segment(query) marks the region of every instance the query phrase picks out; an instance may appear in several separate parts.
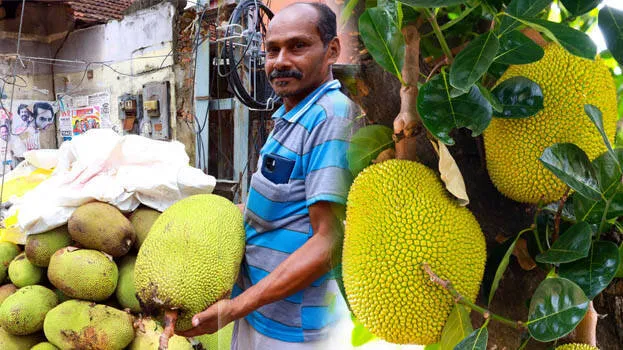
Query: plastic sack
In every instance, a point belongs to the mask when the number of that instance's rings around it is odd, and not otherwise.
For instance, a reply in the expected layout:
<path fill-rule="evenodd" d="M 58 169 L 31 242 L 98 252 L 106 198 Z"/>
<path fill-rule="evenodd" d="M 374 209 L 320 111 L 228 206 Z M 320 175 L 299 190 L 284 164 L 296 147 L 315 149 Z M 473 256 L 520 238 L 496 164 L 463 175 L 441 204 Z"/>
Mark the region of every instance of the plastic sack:
<path fill-rule="evenodd" d="M 120 136 L 110 129 L 93 129 L 62 144 L 59 150 L 55 169 L 51 177 L 26 194 L 11 209 L 18 213 L 18 224 L 21 230 L 27 234 L 41 233 L 65 224 L 75 209 L 82 204 L 93 201 L 100 201 L 110 203 L 124 212 L 133 211 L 140 204 L 162 211 L 177 201 L 190 195 L 202 193 L 211 193 L 216 185 L 216 179 L 189 165 L 189 159 L 182 143 L 175 141 L 167 142 L 154 140 L 136 135 Z"/>

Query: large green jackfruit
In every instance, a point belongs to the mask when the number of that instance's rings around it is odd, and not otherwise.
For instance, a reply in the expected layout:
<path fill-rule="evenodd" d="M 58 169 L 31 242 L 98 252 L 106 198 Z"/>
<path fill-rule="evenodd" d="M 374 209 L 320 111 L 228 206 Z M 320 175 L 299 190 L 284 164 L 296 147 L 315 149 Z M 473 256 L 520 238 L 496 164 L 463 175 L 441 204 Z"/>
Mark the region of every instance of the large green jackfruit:
<path fill-rule="evenodd" d="M 598 348 L 587 344 L 573 343 L 569 343 L 571 344 L 567 344 L 557 347 L 556 350 L 599 350 Z"/>
<path fill-rule="evenodd" d="M 38 234 L 28 235 L 25 250 L 27 258 L 35 265 L 41 267 L 47 267 L 49 263 L 50 258 L 57 250 L 70 245 L 72 241 L 66 226 L 62 226 L 46 232 Z"/>
<path fill-rule="evenodd" d="M 439 285 L 433 282 L 424 269 L 426 263 L 439 278 L 451 281 L 458 292 L 475 302 L 483 275 L 486 256 L 485 240 L 478 223 L 469 210 L 459 205 L 448 193 L 436 173 L 422 164 L 404 160 L 390 160 L 367 167 L 356 177 L 348 196 L 345 232 L 342 261 L 342 275 L 347 298 L 354 316 L 375 335 L 389 342 L 401 344 L 430 344 L 438 342 L 447 319 L 455 303 L 450 293 Z"/>
<path fill-rule="evenodd" d="M 544 97 L 544 108 L 534 116 L 522 119 L 510 119 L 494 118 L 484 133 L 484 141 L 488 172 L 493 183 L 502 194 L 516 201 L 528 203 L 536 203 L 542 198 L 545 203 L 557 200 L 565 193 L 567 186 L 540 163 L 539 158 L 546 148 L 556 143 L 574 143 L 585 151 L 591 160 L 606 151 L 602 138 L 584 110 L 585 103 L 597 106 L 603 114 L 603 122 L 606 135 L 613 141 L 615 134 L 617 115 L 617 101 L 614 81 L 607 66 L 598 59 L 594 61 L 572 55 L 556 44 L 549 44 L 544 48 L 545 54 L 541 60 L 530 64 L 511 66 L 500 79 L 500 83 L 515 76 L 524 76 L 536 82 L 541 87 Z"/>
<path fill-rule="evenodd" d="M 134 339 L 127 349 L 128 350 L 153 350 L 158 349 L 160 341 L 160 337 L 163 332 L 162 326 L 152 319 L 146 318 L 140 320 L 135 323 L 136 326 Z M 174 335 L 169 341 L 168 346 L 168 350 L 193 350 L 193 348 L 189 341 L 185 338 L 180 336 Z M 209 348 L 205 350 L 214 350 Z"/>
<path fill-rule="evenodd" d="M 38 285 L 33 285 L 24 287 L 8 297 L 0 306 L 0 326 L 9 333 L 16 335 L 28 335 L 40 331 L 43 327 L 43 323 L 46 315 L 51 309 L 57 305 L 58 301 L 55 293 L 49 289 Z"/>
<path fill-rule="evenodd" d="M 30 349 L 31 347 L 44 340 L 43 336 L 38 333 L 30 335 L 23 336 L 19 336 L 8 333 L 7 331 L 0 327 L 0 349 L 5 350 L 21 350 Z"/>
<path fill-rule="evenodd" d="M 10 242 L 0 241 L 0 284 L 6 279 L 10 262 L 20 253 L 19 247 L 15 244 Z"/>
<path fill-rule="evenodd" d="M 130 221 L 135 230 L 136 236 L 135 246 L 138 250 L 146 238 L 153 224 L 160 215 L 161 214 L 159 211 L 146 207 L 138 207 L 132 214 L 129 218 Z"/>
<path fill-rule="evenodd" d="M 135 269 L 135 285 L 143 310 L 148 311 L 178 309 L 180 314 L 175 327 L 179 331 L 191 328 L 191 319 L 194 314 L 203 310 L 221 298 L 228 297 L 238 274 L 245 246 L 245 234 L 242 215 L 238 207 L 226 199 L 216 195 L 207 194 L 188 197 L 177 202 L 162 213 L 152 227 L 138 254 Z"/>
<path fill-rule="evenodd" d="M 44 269 L 33 264 L 27 259 L 25 253 L 21 253 L 9 264 L 8 273 L 9 277 L 14 285 L 21 288 L 30 285 L 38 284 L 41 280 L 44 273 Z"/>
<path fill-rule="evenodd" d="M 119 264 L 119 271 L 117 287 L 115 293 L 118 301 L 121 306 L 137 313 L 141 311 L 140 305 L 138 300 L 136 297 L 136 292 L 134 280 L 134 271 L 136 260 L 136 256 L 128 255 L 123 258 Z"/>

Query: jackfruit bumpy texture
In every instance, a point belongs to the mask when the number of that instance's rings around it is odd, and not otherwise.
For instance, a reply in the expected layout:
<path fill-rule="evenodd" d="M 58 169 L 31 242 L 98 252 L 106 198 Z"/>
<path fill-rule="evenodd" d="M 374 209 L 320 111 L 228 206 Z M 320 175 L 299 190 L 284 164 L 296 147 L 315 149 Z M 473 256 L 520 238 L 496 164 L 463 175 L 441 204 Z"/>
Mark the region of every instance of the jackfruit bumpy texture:
<path fill-rule="evenodd" d="M 450 198 L 435 172 L 423 165 L 415 162 L 402 160 L 390 160 L 365 168 L 355 180 L 348 195 L 347 212 L 343 253 L 343 279 L 348 301 L 355 316 L 362 323 L 375 335 L 389 342 L 401 344 L 431 344 L 438 341 L 454 302 L 450 293 L 432 281 L 423 269 L 423 264 L 427 263 L 440 278 L 450 280 L 458 292 L 473 301 L 477 295 L 483 274 L 486 255 L 485 240 L 478 223 L 468 209 L 461 207 Z"/>
<path fill-rule="evenodd" d="M 598 59 L 593 61 L 572 55 L 556 44 L 549 44 L 544 48 L 545 54 L 541 60 L 531 64 L 511 66 L 500 79 L 499 83 L 514 76 L 524 76 L 540 84 L 544 97 L 544 108 L 534 116 L 523 119 L 510 119 L 494 118 L 484 133 L 484 139 L 488 172 L 493 183 L 502 194 L 518 202 L 537 203 L 542 196 L 546 203 L 559 199 L 566 190 L 566 185 L 556 177 L 540 163 L 538 159 L 546 148 L 556 143 L 574 143 L 585 151 L 590 159 L 594 159 L 606 150 L 601 136 L 584 111 L 584 104 L 592 104 L 598 107 L 602 113 L 605 132 L 611 141 L 615 135 L 617 115 L 617 100 L 614 82 L 608 68 Z"/>
<path fill-rule="evenodd" d="M 598 348 L 587 344 L 571 343 L 573 344 L 567 344 L 557 347 L 556 350 L 599 350 Z"/>
<path fill-rule="evenodd" d="M 191 319 L 194 314 L 203 310 L 216 301 L 224 297 L 228 297 L 239 271 L 245 245 L 245 233 L 241 211 L 224 197 L 208 194 L 188 197 L 177 202 L 162 213 L 153 225 L 138 254 L 135 267 L 135 285 L 139 300 L 144 310 L 149 311 L 156 309 L 179 309 L 179 316 L 176 325 L 176 330 L 185 330 L 191 328 Z"/>

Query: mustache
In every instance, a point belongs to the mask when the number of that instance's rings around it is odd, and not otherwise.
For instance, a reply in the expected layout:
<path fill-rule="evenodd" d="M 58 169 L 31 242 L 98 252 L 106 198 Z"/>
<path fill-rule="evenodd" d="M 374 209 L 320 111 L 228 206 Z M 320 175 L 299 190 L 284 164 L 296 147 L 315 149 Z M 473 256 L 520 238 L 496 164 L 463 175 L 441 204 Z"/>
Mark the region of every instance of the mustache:
<path fill-rule="evenodd" d="M 279 71 L 275 70 L 270 73 L 269 77 L 270 81 L 276 78 L 287 78 L 291 77 L 299 80 L 302 79 L 302 73 L 296 70 L 291 70 Z"/>

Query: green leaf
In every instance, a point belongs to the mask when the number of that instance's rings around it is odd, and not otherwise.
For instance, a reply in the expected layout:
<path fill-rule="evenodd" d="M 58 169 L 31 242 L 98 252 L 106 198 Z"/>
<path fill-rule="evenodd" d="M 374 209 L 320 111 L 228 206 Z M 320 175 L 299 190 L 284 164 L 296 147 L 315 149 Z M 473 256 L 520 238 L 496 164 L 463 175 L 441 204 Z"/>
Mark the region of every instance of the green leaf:
<path fill-rule="evenodd" d="M 491 104 L 493 111 L 500 113 L 503 111 L 503 107 L 500 101 L 485 87 L 480 83 L 476 83 L 476 85 L 485 99 Z"/>
<path fill-rule="evenodd" d="M 490 31 L 480 35 L 469 43 L 456 57 L 450 68 L 450 84 L 460 90 L 467 92 L 482 75 L 486 72 L 493 61 L 499 48 L 499 40 L 493 31 Z"/>
<path fill-rule="evenodd" d="M 495 62 L 513 65 L 525 64 L 535 62 L 541 59 L 544 54 L 543 48 L 519 31 L 515 30 L 507 33 L 500 37 L 500 48 L 495 58 Z"/>
<path fill-rule="evenodd" d="M 577 193 L 573 194 L 574 208 L 577 219 L 585 221 L 591 224 L 598 224 L 602 221 L 603 214 L 606 209 L 606 200 L 593 201 L 582 196 Z M 605 218 L 609 220 L 623 215 L 623 193 L 618 193 L 613 196 L 607 212 Z"/>
<path fill-rule="evenodd" d="M 600 11 L 598 17 L 598 25 L 604 37 L 607 47 L 616 61 L 623 66 L 623 10 L 618 10 L 608 6 L 604 6 Z"/>
<path fill-rule="evenodd" d="M 403 36 L 396 21 L 386 9 L 378 7 L 366 9 L 359 19 L 359 27 L 360 35 L 366 47 L 371 55 L 379 65 L 389 72 L 393 74 L 404 84 L 401 72 L 404 61 L 404 51 L 405 41 Z"/>
<path fill-rule="evenodd" d="M 607 148 L 609 152 L 613 153 L 613 149 L 609 139 L 605 132 L 603 124 L 603 117 L 601 112 L 598 107 L 591 104 L 585 104 L 584 107 L 585 112 L 589 117 L 593 123 L 597 128 L 602 137 L 603 141 Z"/>
<path fill-rule="evenodd" d="M 454 347 L 454 350 L 487 350 L 488 334 L 488 329 L 483 327 L 478 329 L 474 331 L 467 337 Z"/>
<path fill-rule="evenodd" d="M 583 258 L 588 255 L 591 243 L 592 231 L 589 224 L 585 222 L 579 222 L 568 229 L 561 235 L 559 239 L 554 242 L 550 249 L 543 253 L 536 256 L 536 261 L 543 263 L 558 264 L 572 262 Z"/>
<path fill-rule="evenodd" d="M 566 9 L 570 12 L 572 16 L 577 16 L 588 12 L 599 5 L 602 0 L 560 0 Z"/>
<path fill-rule="evenodd" d="M 497 291 L 500 282 L 504 274 L 504 273 L 508 266 L 510 258 L 514 250 L 515 246 L 517 242 L 521 236 L 526 231 L 524 230 L 517 235 L 514 239 L 512 243 L 508 248 L 497 269 L 492 283 L 491 288 L 488 299 L 488 305 L 490 306 L 496 291 Z"/>
<path fill-rule="evenodd" d="M 552 40 L 558 43 L 570 53 L 574 55 L 592 60 L 595 58 L 597 49 L 595 44 L 587 34 L 563 24 L 535 18 L 521 18 L 517 18 L 517 19 L 537 30 L 542 32 Z"/>
<path fill-rule="evenodd" d="M 403 3 L 415 7 L 432 7 L 436 8 L 439 7 L 443 7 L 462 4 L 468 0 L 399 0 Z"/>
<path fill-rule="evenodd" d="M 443 71 L 434 77 L 428 82 L 422 86 L 418 94 L 417 109 L 426 127 L 433 135 L 446 144 L 450 145 L 454 144 L 454 140 L 449 136 L 450 131 L 455 128 L 466 127 L 472 130 L 472 136 L 476 136 L 482 133 L 489 124 L 491 120 L 492 110 L 491 106 L 482 95 L 477 87 L 473 86 L 468 93 L 452 98 L 450 94 L 451 88 L 447 78 L 447 74 Z"/>
<path fill-rule="evenodd" d="M 616 273 L 615 277 L 618 278 L 623 278 L 623 244 L 621 244 L 618 249 L 619 253 L 619 266 Z"/>
<path fill-rule="evenodd" d="M 434 343 L 436 344 L 430 344 L 425 346 L 423 350 L 442 350 L 442 349 L 439 343 Z"/>
<path fill-rule="evenodd" d="M 584 151 L 574 144 L 568 143 L 557 143 L 545 149 L 542 155 L 539 159 L 544 166 L 571 188 L 587 198 L 595 200 L 599 200 L 601 195 L 590 160 Z"/>
<path fill-rule="evenodd" d="M 384 150 L 393 146 L 394 142 L 392 138 L 393 132 L 391 128 L 381 125 L 371 125 L 360 129 L 352 136 L 347 154 L 347 158 L 351 172 L 354 177 L 362 170 L 366 167 Z"/>
<path fill-rule="evenodd" d="M 583 318 L 588 308 L 589 300 L 584 293 L 581 288 L 571 281 L 563 278 L 546 278 L 539 286 L 534 293 L 531 300 L 529 310 L 529 318 L 527 324 L 530 335 L 537 340 L 543 342 L 549 342 L 564 336 L 571 332 Z"/>
<path fill-rule="evenodd" d="M 534 17 L 549 6 L 553 0 L 512 0 L 506 9 L 506 13 L 516 17 Z M 520 22 L 508 16 L 504 16 L 502 19 L 501 24 L 499 29 L 500 35 L 503 35 L 519 26 Z"/>
<path fill-rule="evenodd" d="M 619 264 L 619 253 L 618 248 L 614 243 L 607 241 L 598 241 L 594 242 L 589 254 L 586 258 L 567 264 L 562 264 L 559 269 L 559 275 L 572 281 L 578 285 L 584 292 L 589 299 L 592 299 L 607 287 L 613 279 L 617 271 Z"/>
<path fill-rule="evenodd" d="M 355 347 L 361 346 L 377 338 L 371 333 L 369 331 L 363 324 L 356 319 L 353 318 L 354 327 L 351 334 L 351 344 Z"/>
<path fill-rule="evenodd" d="M 495 117 L 512 119 L 525 118 L 532 116 L 539 112 L 543 107 L 543 93 L 539 85 L 535 82 L 523 76 L 516 76 L 504 81 L 494 88 L 492 92 L 502 104 L 503 110 L 501 113 L 494 113 Z"/>
<path fill-rule="evenodd" d="M 473 329 L 469 315 L 469 309 L 465 306 L 457 303 L 452 310 L 442 331 L 440 343 L 440 349 L 452 349 L 472 332 Z"/>
<path fill-rule="evenodd" d="M 623 149 L 618 149 L 611 152 L 606 152 L 601 155 L 592 161 L 592 166 L 596 175 L 596 178 L 599 184 L 600 190 L 606 198 L 610 198 L 613 194 L 621 189 L 621 182 L 623 175 L 620 163 L 623 161 Z"/>

